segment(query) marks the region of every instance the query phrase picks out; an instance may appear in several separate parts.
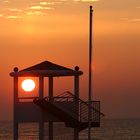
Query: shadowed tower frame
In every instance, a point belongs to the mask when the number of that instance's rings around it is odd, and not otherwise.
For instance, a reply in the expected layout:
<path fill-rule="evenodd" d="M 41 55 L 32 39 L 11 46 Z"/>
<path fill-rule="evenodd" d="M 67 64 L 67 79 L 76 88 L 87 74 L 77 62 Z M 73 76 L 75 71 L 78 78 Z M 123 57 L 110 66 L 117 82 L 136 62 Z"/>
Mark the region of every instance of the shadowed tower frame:
<path fill-rule="evenodd" d="M 44 78 L 47 77 L 48 77 L 48 96 L 50 100 L 54 97 L 53 92 L 53 87 L 54 89 L 53 83 L 53 79 L 56 77 L 70 76 L 74 76 L 74 96 L 77 98 L 79 98 L 79 76 L 83 74 L 83 72 L 81 71 L 79 71 L 79 67 L 77 66 L 76 65 L 75 70 L 71 69 L 52 63 L 48 61 L 44 61 L 44 62 L 38 64 L 24 69 L 20 71 L 18 71 L 18 68 L 14 68 L 14 72 L 12 72 L 11 71 L 10 76 L 12 76 L 14 80 L 14 105 L 13 112 L 14 110 L 13 117 L 14 121 L 13 128 L 13 138 L 14 140 L 18 140 L 19 136 L 18 132 L 19 128 L 19 123 L 30 122 L 35 122 L 39 123 L 39 140 L 44 140 L 44 122 L 49 122 L 49 127 L 48 136 L 49 140 L 53 140 L 53 122 L 59 122 L 60 120 L 55 116 L 51 114 L 47 113 L 44 114 L 41 108 L 40 108 L 33 103 L 33 97 L 30 102 L 23 102 L 19 100 L 23 99 L 25 100 L 29 98 L 22 98 L 18 97 L 19 91 L 19 78 L 22 77 L 37 77 L 39 80 L 39 85 L 38 98 L 43 99 L 44 97 Z M 79 138 L 79 133 L 77 128 L 74 128 L 74 140 L 78 140 Z"/>

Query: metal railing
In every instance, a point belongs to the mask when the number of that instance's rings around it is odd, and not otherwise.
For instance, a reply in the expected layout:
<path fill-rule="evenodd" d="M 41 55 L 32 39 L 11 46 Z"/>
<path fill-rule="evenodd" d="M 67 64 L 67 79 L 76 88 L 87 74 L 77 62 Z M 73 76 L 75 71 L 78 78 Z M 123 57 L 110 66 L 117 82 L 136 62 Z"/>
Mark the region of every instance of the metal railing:
<path fill-rule="evenodd" d="M 88 122 L 88 102 L 86 102 L 82 100 L 81 99 L 74 96 L 71 92 L 67 91 L 57 96 L 50 99 L 51 98 L 46 97 L 45 99 L 51 103 L 56 106 L 70 115 L 75 119 L 81 122 Z M 103 116 L 104 116 L 104 114 L 100 112 L 100 101 L 91 101 L 91 122 L 100 122 L 100 117 Z"/>
<path fill-rule="evenodd" d="M 91 118 L 91 122 L 100 122 L 100 116 L 102 116 L 102 113 L 100 111 L 100 101 L 91 101 L 91 110 L 90 108 L 91 112 L 91 116 L 90 120 Z M 83 122 L 86 120 L 87 123 L 88 120 L 88 108 L 89 110 L 88 105 L 90 103 L 86 102 L 80 102 L 80 121 Z"/>
<path fill-rule="evenodd" d="M 62 110 L 73 117 L 74 119 L 79 120 L 79 115 L 78 111 L 79 113 L 78 105 L 79 107 L 77 100 L 76 101 L 73 95 L 72 95 L 68 92 L 64 92 L 64 93 L 54 97 L 52 98 L 46 97 L 44 98 L 52 104 L 56 106 L 58 106 L 56 107 Z"/>
<path fill-rule="evenodd" d="M 18 97 L 18 101 L 21 102 L 34 102 L 32 101 L 36 98 L 40 98 L 36 96 L 34 97 Z"/>

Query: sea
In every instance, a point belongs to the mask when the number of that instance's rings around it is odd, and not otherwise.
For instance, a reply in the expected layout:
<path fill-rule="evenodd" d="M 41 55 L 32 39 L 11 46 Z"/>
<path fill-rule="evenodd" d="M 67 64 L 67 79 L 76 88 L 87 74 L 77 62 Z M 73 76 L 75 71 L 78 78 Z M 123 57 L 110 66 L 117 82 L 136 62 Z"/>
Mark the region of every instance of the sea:
<path fill-rule="evenodd" d="M 101 126 L 98 128 L 92 128 L 91 131 L 91 139 L 94 140 L 140 140 L 140 119 L 105 119 L 101 121 Z M 38 124 L 36 123 L 23 123 L 19 124 L 19 140 L 37 140 L 39 139 L 38 134 Z M 74 129 L 65 127 L 65 124 L 60 122 L 56 122 L 55 124 L 54 122 L 54 140 L 73 140 L 73 130 Z M 13 140 L 13 124 L 14 123 L 5 121 L 6 122 L 0 122 L 0 140 Z M 88 129 L 84 130 L 79 133 L 79 139 L 82 140 L 88 140 Z M 45 131 L 44 129 L 45 136 L 44 140 L 48 140 L 48 123 L 45 123 Z"/>

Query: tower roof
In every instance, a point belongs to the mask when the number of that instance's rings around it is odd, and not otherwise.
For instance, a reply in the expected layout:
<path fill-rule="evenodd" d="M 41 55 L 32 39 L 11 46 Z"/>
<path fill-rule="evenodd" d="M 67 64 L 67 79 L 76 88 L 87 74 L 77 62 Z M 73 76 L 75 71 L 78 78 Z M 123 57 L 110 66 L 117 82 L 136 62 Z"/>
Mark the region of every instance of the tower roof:
<path fill-rule="evenodd" d="M 68 70 L 72 71 L 74 70 L 58 65 L 48 61 L 43 61 L 45 62 L 42 62 L 38 64 L 32 66 L 24 69 L 22 70 L 21 71 L 21 72 L 24 71 L 39 70 Z"/>
<path fill-rule="evenodd" d="M 69 76 L 80 75 L 84 73 L 81 71 L 78 70 L 80 69 L 75 68 L 75 70 L 62 66 L 58 65 L 48 61 L 43 61 L 45 62 L 42 62 L 38 64 L 32 66 L 19 71 L 17 70 L 13 70 L 15 71 L 9 74 L 12 76 L 22 76 L 20 77 L 25 76 L 42 76 L 46 77 L 53 76 L 53 77 L 58 76 Z"/>

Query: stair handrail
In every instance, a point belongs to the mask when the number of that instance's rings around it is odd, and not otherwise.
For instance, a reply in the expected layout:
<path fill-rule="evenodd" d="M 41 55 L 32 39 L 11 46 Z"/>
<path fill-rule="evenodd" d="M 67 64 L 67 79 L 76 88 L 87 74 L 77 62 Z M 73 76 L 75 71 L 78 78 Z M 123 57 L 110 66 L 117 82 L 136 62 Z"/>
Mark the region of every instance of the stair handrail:
<path fill-rule="evenodd" d="M 64 98 L 67 98 L 68 99 L 68 98 L 73 98 L 73 100 L 76 100 L 76 103 L 78 101 L 78 103 L 80 103 L 80 104 L 85 104 L 86 108 L 88 108 L 88 103 L 73 95 L 70 91 L 65 91 L 65 92 L 63 92 L 63 93 L 53 98 L 59 98 L 59 97 L 64 99 Z M 99 110 L 93 107 L 92 105 L 91 108 L 93 110 L 94 113 L 98 113 L 99 115 L 104 116 L 104 114 L 102 113 Z M 80 112 L 79 116 L 80 115 L 81 118 L 81 113 L 83 113 L 83 112 Z M 85 112 L 86 114 L 83 115 L 87 116 L 87 112 Z M 94 102 L 99 102 L 99 101 L 94 101 Z M 93 116 L 97 116 L 97 115 L 93 115 Z M 87 109 L 85 109 L 86 111 Z M 100 104 L 100 103 L 99 103 Z M 82 116 L 83 117 L 83 116 Z M 86 117 L 85 117 L 86 118 Z M 83 118 L 82 118 L 83 119 Z M 94 118 L 93 119 L 94 119 Z"/>
<path fill-rule="evenodd" d="M 56 101 L 62 101 L 60 102 L 65 101 L 71 101 L 73 102 L 72 107 L 71 105 L 69 109 L 67 105 L 67 107 L 59 105 L 58 107 L 63 110 L 70 114 L 71 115 L 75 118 L 78 118 L 78 120 L 86 122 L 87 120 L 88 122 L 88 102 L 86 102 L 79 98 L 75 96 L 69 91 L 66 91 L 56 96 L 51 98 L 51 101 L 49 97 L 45 97 L 45 101 L 46 100 L 52 103 Z M 97 109 L 92 106 L 91 105 L 92 112 L 93 110 L 93 114 L 92 116 L 94 117 L 91 119 L 95 121 L 100 120 L 100 116 L 104 116 L 104 114 L 100 112 L 101 111 Z M 84 106 L 84 107 L 81 108 L 81 104 L 85 105 Z M 100 105 L 99 101 L 95 101 L 99 103 L 99 105 Z M 78 109 L 77 106 L 76 101 L 78 104 Z M 78 112 L 78 116 L 76 113 Z M 92 101 L 93 103 L 95 102 L 93 101 Z M 79 112 L 77 111 L 79 110 Z M 57 99 L 59 100 L 56 100 Z M 99 114 L 96 114 L 97 113 Z"/>

